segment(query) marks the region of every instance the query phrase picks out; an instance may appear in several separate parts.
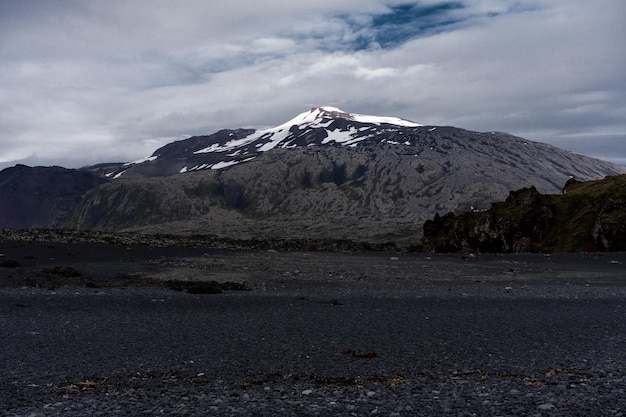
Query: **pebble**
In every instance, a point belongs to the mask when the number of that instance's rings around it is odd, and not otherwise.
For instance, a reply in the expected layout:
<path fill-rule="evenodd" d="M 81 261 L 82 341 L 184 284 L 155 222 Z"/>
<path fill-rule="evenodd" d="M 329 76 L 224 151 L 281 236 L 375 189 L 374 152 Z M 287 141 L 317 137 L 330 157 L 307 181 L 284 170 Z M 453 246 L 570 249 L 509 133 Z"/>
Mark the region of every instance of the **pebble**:
<path fill-rule="evenodd" d="M 373 415 L 400 416 L 413 414 L 414 410 L 420 410 L 420 415 L 441 415 L 449 413 L 459 416 L 496 415 L 531 415 L 542 416 L 547 412 L 563 415 L 573 412 L 583 415 L 605 415 L 622 416 L 621 407 L 624 401 L 604 397 L 608 392 L 589 385 L 582 391 L 569 390 L 559 394 L 559 404 L 572 404 L 575 408 L 563 409 L 566 414 L 559 414 L 561 409 L 550 395 L 551 389 L 541 390 L 531 386 L 511 387 L 522 382 L 509 378 L 490 375 L 465 378 L 462 384 L 452 378 L 443 377 L 431 382 L 425 379 L 418 381 L 407 380 L 403 384 L 392 387 L 376 384 L 376 389 L 363 389 L 357 386 L 343 386 L 330 388 L 324 384 L 307 387 L 304 381 L 286 379 L 272 387 L 264 385 L 246 387 L 243 393 L 240 386 L 229 382 L 185 385 L 174 388 L 166 389 L 156 381 L 134 391 L 129 399 L 129 391 L 117 390 L 113 384 L 106 392 L 90 391 L 79 391 L 60 401 L 53 397 L 46 403 L 27 409 L 13 409 L 6 416 L 63 416 L 74 417 L 85 415 L 103 416 L 130 413 L 137 415 L 146 414 L 171 415 L 201 415 L 204 411 L 216 416 L 237 415 L 337 415 L 341 416 L 360 415 Z M 432 395 L 426 396 L 422 395 L 425 389 Z M 599 405 L 599 401 L 604 401 L 604 409 Z M 527 397 L 525 393 L 535 393 Z"/>
<path fill-rule="evenodd" d="M 611 360 L 599 365 L 583 352 L 577 362 L 551 355 L 551 367 L 522 368 L 511 365 L 516 359 L 508 353 L 508 345 L 501 349 L 502 355 L 486 356 L 492 348 L 498 353 L 499 345 L 491 344 L 490 335 L 485 332 L 485 343 L 477 354 L 482 366 L 472 363 L 460 364 L 455 362 L 466 358 L 440 355 L 441 363 L 424 363 L 424 367 L 404 371 L 388 367 L 399 347 L 385 341 L 374 347 L 383 354 L 371 361 L 352 358 L 341 354 L 344 344 L 336 334 L 317 332 L 332 348 L 330 354 L 312 349 L 304 351 L 301 357 L 313 362 L 317 357 L 326 367 L 297 370 L 272 369 L 272 374 L 262 374 L 273 364 L 266 360 L 253 365 L 255 373 L 242 377 L 225 365 L 223 373 L 216 374 L 208 365 L 195 357 L 196 351 L 179 360 L 189 374 L 167 373 L 169 363 L 164 363 L 164 375 L 142 381 L 141 364 L 129 365 L 136 374 L 131 385 L 111 374 L 80 373 L 72 369 L 63 372 L 75 372 L 71 378 L 84 382 L 86 375 L 107 383 L 95 388 L 68 392 L 63 377 L 51 376 L 49 380 L 19 380 L 20 364 L 15 362 L 16 371 L 0 380 L 0 414 L 8 417 L 146 415 L 234 416 L 253 415 L 376 415 L 395 416 L 418 415 L 538 415 L 611 415 L 623 417 L 622 410 L 626 410 L 626 388 L 625 363 L 618 350 L 608 356 Z M 415 316 L 425 321 L 424 329 L 432 332 L 416 342 L 412 348 L 443 339 L 436 334 L 442 330 L 428 323 L 439 323 L 436 309 L 425 308 Z M 359 375 L 359 383 L 333 384 L 319 382 L 318 377 L 340 377 L 342 368 L 347 376 Z M 624 339 L 615 339 L 612 326 L 609 332 L 599 331 L 598 336 L 618 349 Z M 362 336 L 357 342 L 368 341 L 378 329 L 364 320 Z M 413 303 L 418 307 L 447 301 L 425 297 Z M 319 306 L 322 311 L 329 310 L 326 304 L 301 302 L 297 307 Z M 349 346 L 365 350 L 371 348 L 367 343 L 357 346 L 351 338 Z M 557 353 L 575 351 L 574 346 L 551 350 Z M 454 351 L 456 345 L 440 345 L 443 351 Z M 354 303 L 348 305 L 341 313 L 352 314 Z M 259 339 L 259 348 L 265 348 L 268 339 Z M 246 340 L 252 350 L 265 352 Z M 375 310 L 376 318 L 385 313 L 385 309 Z M 414 359 L 419 361 L 421 352 L 416 349 Z M 18 394 L 29 401 L 17 402 Z M 242 381 L 255 382 L 242 388 Z M 161 307 L 151 304 L 150 312 Z M 565 330 L 555 327 L 556 335 Z M 44 371 L 50 362 L 41 363 Z M 480 317 L 480 310 L 476 308 L 475 316 Z M 499 285 L 496 290 L 501 292 L 504 285 Z M 207 307 L 216 301 L 209 299 Z"/>

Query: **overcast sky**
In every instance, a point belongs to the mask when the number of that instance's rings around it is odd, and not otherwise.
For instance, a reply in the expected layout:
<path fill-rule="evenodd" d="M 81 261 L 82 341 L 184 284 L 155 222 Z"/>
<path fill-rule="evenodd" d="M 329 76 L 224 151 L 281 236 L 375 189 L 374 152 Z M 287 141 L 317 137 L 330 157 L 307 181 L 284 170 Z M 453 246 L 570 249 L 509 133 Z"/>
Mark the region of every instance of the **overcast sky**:
<path fill-rule="evenodd" d="M 355 113 L 402 117 L 426 125 L 450 125 L 480 131 L 502 131 L 626 165 L 626 0 L 471 0 L 449 1 L 322 0 L 308 1 L 262 0 L 91 0 L 0 0 L 0 169 L 18 163 L 75 167 L 106 161 L 130 161 L 149 155 L 165 143 L 199 134 L 209 134 L 223 128 L 276 126 L 315 106 L 330 105 Z"/>

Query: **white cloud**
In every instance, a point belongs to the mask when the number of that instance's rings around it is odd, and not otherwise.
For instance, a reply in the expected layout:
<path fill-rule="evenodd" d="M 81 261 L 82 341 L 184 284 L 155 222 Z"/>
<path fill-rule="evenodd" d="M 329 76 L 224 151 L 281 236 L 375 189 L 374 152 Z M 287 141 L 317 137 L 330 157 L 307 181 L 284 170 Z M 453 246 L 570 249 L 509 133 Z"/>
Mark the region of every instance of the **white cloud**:
<path fill-rule="evenodd" d="M 388 67 L 376 68 L 372 68 L 360 67 L 356 69 L 355 74 L 356 77 L 367 81 L 382 78 L 386 79 L 399 75 L 396 69 Z"/>
<path fill-rule="evenodd" d="M 161 145 L 185 135 L 208 134 L 221 128 L 277 125 L 313 105 L 332 105 L 359 113 L 397 116 L 428 124 L 446 124 L 478 130 L 503 130 L 535 140 L 581 147 L 572 137 L 614 137 L 626 132 L 626 57 L 621 50 L 626 34 L 622 20 L 626 12 L 626 4 L 620 0 L 538 0 L 512 3 L 504 0 L 465 0 L 466 7 L 445 11 L 460 22 L 388 49 L 372 47 L 354 51 L 360 39 L 375 39 L 375 28 L 369 27 L 371 13 L 384 13 L 403 1 L 368 0 L 293 2 L 238 0 L 214 4 L 198 0 L 173 3 L 167 1 L 53 2 L 0 2 L 0 168 L 25 157 L 47 164 L 70 160 L 73 166 L 110 160 L 133 160 L 147 155 Z M 440 1 L 421 1 L 420 5 L 440 6 Z M 602 149 L 586 148 L 599 157 Z"/>

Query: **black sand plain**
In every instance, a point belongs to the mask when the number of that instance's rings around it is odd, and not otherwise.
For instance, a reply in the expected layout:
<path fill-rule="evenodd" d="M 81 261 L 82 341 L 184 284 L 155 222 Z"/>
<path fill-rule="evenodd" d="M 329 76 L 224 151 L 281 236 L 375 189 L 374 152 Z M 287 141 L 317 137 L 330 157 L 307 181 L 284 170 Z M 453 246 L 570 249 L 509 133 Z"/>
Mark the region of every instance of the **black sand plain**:
<path fill-rule="evenodd" d="M 541 415 L 620 416 L 626 412 L 626 254 L 479 254 L 470 262 L 459 255 L 383 252 L 308 252 L 19 241 L 0 240 L 0 370 L 0 416 L 171 415 L 346 415 L 426 416 L 443 415 Z M 171 280 L 245 284 L 246 290 L 226 290 L 221 294 L 193 294 L 163 285 Z"/>

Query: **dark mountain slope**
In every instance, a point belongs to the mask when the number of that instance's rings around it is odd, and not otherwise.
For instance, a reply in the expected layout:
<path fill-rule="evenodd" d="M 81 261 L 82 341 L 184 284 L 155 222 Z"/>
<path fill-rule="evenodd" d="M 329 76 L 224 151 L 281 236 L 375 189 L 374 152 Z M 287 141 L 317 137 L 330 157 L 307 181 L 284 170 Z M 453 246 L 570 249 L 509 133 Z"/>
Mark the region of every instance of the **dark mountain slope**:
<path fill-rule="evenodd" d="M 65 221 L 70 212 L 80 202 L 82 194 L 98 185 L 109 181 L 93 174 L 76 170 L 57 167 L 30 167 L 22 165 L 17 165 L 0 171 L 0 228 L 12 228 L 16 229 L 33 228 L 49 228 L 56 227 Z"/>

